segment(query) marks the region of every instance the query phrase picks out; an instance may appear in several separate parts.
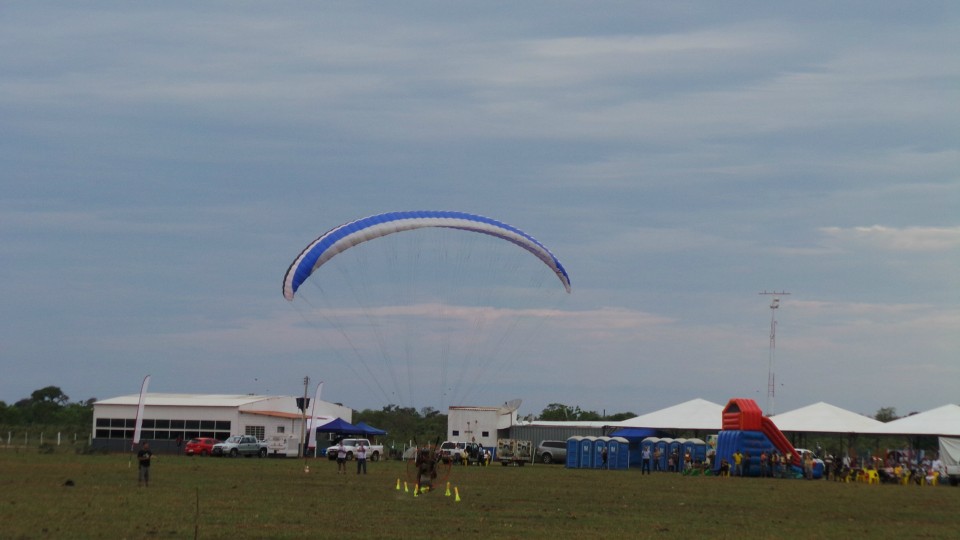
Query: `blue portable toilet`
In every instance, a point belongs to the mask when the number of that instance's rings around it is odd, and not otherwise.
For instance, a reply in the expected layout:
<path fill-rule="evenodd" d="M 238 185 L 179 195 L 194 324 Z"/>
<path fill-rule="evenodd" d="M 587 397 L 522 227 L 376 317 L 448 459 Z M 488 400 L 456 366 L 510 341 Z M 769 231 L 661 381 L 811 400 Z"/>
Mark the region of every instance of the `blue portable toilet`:
<path fill-rule="evenodd" d="M 685 439 L 672 439 L 667 446 L 667 454 L 668 460 L 672 457 L 674 462 L 672 472 L 678 472 L 681 470 L 679 465 L 682 458 L 682 445 Z"/>
<path fill-rule="evenodd" d="M 626 438 L 620 437 L 612 437 L 608 442 L 609 461 L 611 469 L 628 469 L 630 465 L 630 443 Z"/>
<path fill-rule="evenodd" d="M 607 444 L 609 440 L 609 437 L 595 437 L 593 441 L 593 467 L 598 469 L 603 468 L 603 461 L 604 451 L 607 451 Z M 609 465 L 609 454 L 607 454 L 608 462 Z"/>
<path fill-rule="evenodd" d="M 661 440 L 659 437 L 648 437 L 643 439 L 640 444 L 640 448 L 641 452 L 646 448 L 650 447 L 652 457 L 653 453 L 655 449 L 655 444 Z"/>
<path fill-rule="evenodd" d="M 689 454 L 690 458 L 689 466 L 693 467 L 703 462 L 706 456 L 706 445 L 702 440 L 695 438 L 687 439 L 682 443 L 681 452 L 683 462 L 685 463 L 686 455 Z"/>
<path fill-rule="evenodd" d="M 581 437 L 579 444 L 579 468 L 593 468 L 593 444 L 596 438 L 592 436 Z"/>
<path fill-rule="evenodd" d="M 583 438 L 582 436 L 572 436 L 567 439 L 567 447 L 566 468 L 580 468 L 580 450 L 579 446 L 580 442 Z"/>
<path fill-rule="evenodd" d="M 696 465 L 696 464 L 704 462 L 706 458 L 706 443 L 700 439 L 695 438 L 685 440 L 682 446 L 683 450 L 682 449 L 683 454 L 690 453 L 692 464 Z"/>
<path fill-rule="evenodd" d="M 612 437 L 608 437 L 606 443 L 608 455 L 608 469 L 617 469 L 619 464 L 619 455 L 621 452 L 628 452 L 628 449 L 621 449 L 619 441 Z"/>
<path fill-rule="evenodd" d="M 651 465 L 650 466 L 651 470 L 657 470 L 657 466 L 655 462 L 656 443 L 660 441 L 660 437 L 647 437 L 640 442 L 639 450 L 636 455 L 632 454 L 631 455 L 632 464 L 642 466 L 642 457 L 643 451 L 647 448 L 649 448 L 650 452 Z"/>
<path fill-rule="evenodd" d="M 668 452 L 669 444 L 674 440 L 671 438 L 662 438 L 655 443 L 654 450 L 660 452 L 660 457 L 658 461 L 659 471 L 667 471 L 668 457 Z M 656 464 L 653 468 L 657 468 Z"/>

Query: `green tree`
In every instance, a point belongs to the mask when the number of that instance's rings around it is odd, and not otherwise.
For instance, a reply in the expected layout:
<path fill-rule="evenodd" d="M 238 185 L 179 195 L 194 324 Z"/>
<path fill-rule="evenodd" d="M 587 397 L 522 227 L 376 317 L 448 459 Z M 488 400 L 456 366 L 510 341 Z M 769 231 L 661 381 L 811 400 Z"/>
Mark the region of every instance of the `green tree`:
<path fill-rule="evenodd" d="M 578 406 L 571 407 L 567 405 L 559 403 L 551 403 L 542 411 L 538 419 L 545 421 L 597 421 L 604 420 L 603 416 L 595 411 L 584 411 Z"/>
<path fill-rule="evenodd" d="M 889 422 L 898 418 L 896 414 L 896 409 L 893 407 L 884 407 L 879 409 L 876 413 L 874 418 L 879 421 L 884 423 Z"/>
<path fill-rule="evenodd" d="M 355 422 L 363 421 L 370 425 L 388 431 L 385 441 L 393 441 L 401 447 L 409 442 L 413 441 L 419 444 L 432 443 L 445 438 L 447 424 L 447 416 L 432 408 L 427 407 L 419 411 L 411 407 L 400 407 L 394 404 L 390 404 L 378 411 L 367 409 L 355 413 L 354 418 Z"/>
<path fill-rule="evenodd" d="M 537 420 L 548 421 L 567 421 L 576 420 L 579 413 L 579 407 L 575 408 L 559 403 L 551 403 L 543 410 Z"/>
<path fill-rule="evenodd" d="M 78 403 L 69 403 L 69 398 L 58 386 L 49 386 L 33 391 L 30 397 L 19 400 L 13 406 L 9 406 L 4 403 L 0 408 L 0 421 L 9 426 L 22 425 L 41 425 L 65 427 L 80 429 L 89 429 L 92 419 L 94 398 Z"/>
<path fill-rule="evenodd" d="M 65 405 L 69 400 L 69 396 L 63 393 L 59 387 L 55 386 L 48 386 L 44 388 L 36 390 L 31 394 L 30 400 L 34 403 L 48 402 L 57 404 L 58 405 Z"/>

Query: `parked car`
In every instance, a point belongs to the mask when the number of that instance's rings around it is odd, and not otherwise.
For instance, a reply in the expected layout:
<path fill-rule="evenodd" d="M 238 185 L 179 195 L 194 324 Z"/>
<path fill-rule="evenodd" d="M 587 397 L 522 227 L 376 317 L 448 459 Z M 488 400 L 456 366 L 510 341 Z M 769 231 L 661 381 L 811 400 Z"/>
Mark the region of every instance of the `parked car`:
<path fill-rule="evenodd" d="M 367 439 L 361 439 L 349 438 L 342 440 L 346 453 L 346 459 L 349 461 L 354 459 L 354 455 L 358 446 L 362 443 L 366 449 L 366 460 L 371 461 L 378 462 L 382 455 L 384 450 L 382 445 L 377 445 L 373 444 Z M 336 460 L 338 451 L 339 441 L 326 449 L 323 455 L 326 455 L 329 460 Z"/>
<path fill-rule="evenodd" d="M 268 453 L 268 443 L 265 441 L 260 441 L 251 435 L 236 435 L 230 437 L 224 441 L 213 446 L 211 454 L 215 456 L 223 456 L 236 457 L 240 455 L 247 457 L 255 456 L 262 457 L 266 457 Z"/>
<path fill-rule="evenodd" d="M 440 445 L 440 454 L 442 460 L 456 464 L 474 464 L 481 463 L 483 457 L 481 453 L 482 449 L 478 443 L 472 442 L 467 442 L 445 441 Z"/>
<path fill-rule="evenodd" d="M 186 443 L 184 453 L 189 456 L 195 455 L 206 456 L 211 455 L 213 446 L 222 442 L 220 440 L 212 438 L 205 438 L 193 438 Z"/>
<path fill-rule="evenodd" d="M 567 445 L 566 441 L 552 440 L 545 440 L 540 442 L 536 450 L 536 459 L 544 464 L 557 463 L 565 463 L 567 455 Z"/>
<path fill-rule="evenodd" d="M 816 452 L 812 450 L 800 448 L 795 448 L 797 454 L 802 460 L 804 456 L 808 453 L 813 457 L 815 463 L 823 464 L 824 462 L 822 458 L 818 456 Z"/>

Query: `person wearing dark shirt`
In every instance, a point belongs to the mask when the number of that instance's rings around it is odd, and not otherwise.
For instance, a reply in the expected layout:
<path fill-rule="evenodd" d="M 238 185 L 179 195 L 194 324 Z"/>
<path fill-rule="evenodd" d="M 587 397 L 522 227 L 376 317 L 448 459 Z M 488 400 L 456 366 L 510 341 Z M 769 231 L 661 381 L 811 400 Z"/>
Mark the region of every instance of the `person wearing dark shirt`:
<path fill-rule="evenodd" d="M 149 487 L 150 471 L 150 466 L 153 455 L 148 443 L 144 442 L 137 455 L 139 465 L 138 470 L 138 486 Z"/>

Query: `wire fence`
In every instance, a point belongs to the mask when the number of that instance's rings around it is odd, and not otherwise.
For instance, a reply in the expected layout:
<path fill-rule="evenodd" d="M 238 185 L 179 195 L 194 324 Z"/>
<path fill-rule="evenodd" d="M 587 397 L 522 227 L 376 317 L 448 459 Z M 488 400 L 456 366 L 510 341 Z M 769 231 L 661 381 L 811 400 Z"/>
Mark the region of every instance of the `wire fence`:
<path fill-rule="evenodd" d="M 34 450 L 44 452 L 71 451 L 84 451 L 91 446 L 91 432 L 43 430 L 39 430 L 22 429 L 11 429 L 0 433 L 0 450 L 25 451 Z"/>

